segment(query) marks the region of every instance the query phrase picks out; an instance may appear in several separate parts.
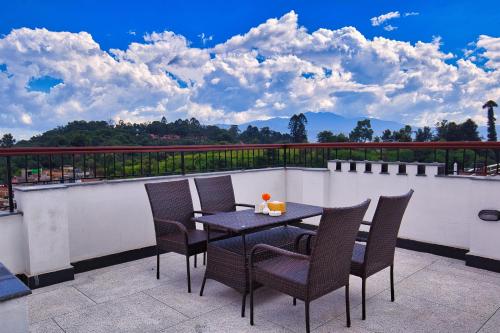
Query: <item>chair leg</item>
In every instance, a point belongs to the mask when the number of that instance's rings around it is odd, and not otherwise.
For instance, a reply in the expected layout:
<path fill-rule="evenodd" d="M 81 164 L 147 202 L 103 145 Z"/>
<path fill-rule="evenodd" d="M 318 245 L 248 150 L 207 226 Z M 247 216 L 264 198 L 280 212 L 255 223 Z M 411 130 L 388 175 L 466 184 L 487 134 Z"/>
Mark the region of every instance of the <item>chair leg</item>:
<path fill-rule="evenodd" d="M 250 279 L 250 325 L 254 326 L 254 296 L 253 283 L 253 279 Z"/>
<path fill-rule="evenodd" d="M 194 259 L 194 268 L 197 268 L 197 254 L 195 254 Z"/>
<path fill-rule="evenodd" d="M 391 302 L 393 302 L 395 301 L 394 284 L 394 265 L 391 265 L 390 268 L 390 275 L 391 293 Z"/>
<path fill-rule="evenodd" d="M 366 299 L 365 295 L 366 291 L 366 279 L 364 278 L 362 278 L 362 320 L 365 320 L 366 318 Z"/>
<path fill-rule="evenodd" d="M 160 279 L 160 252 L 157 246 L 157 279 Z"/>
<path fill-rule="evenodd" d="M 309 301 L 305 301 L 305 311 L 306 329 L 306 333 L 310 333 L 310 326 L 309 305 Z"/>
<path fill-rule="evenodd" d="M 347 327 L 351 327 L 350 308 L 350 300 L 349 289 L 349 285 L 348 283 L 345 287 L 345 296 L 346 314 L 346 323 Z"/>
<path fill-rule="evenodd" d="M 191 286 L 190 269 L 190 264 L 189 255 L 186 255 L 186 260 L 187 274 L 188 292 L 189 293 L 191 293 Z"/>
<path fill-rule="evenodd" d="M 241 317 L 245 317 L 245 313 L 246 301 L 247 292 L 245 291 L 242 298 L 242 304 L 241 313 Z"/>
<path fill-rule="evenodd" d="M 206 252 L 204 252 L 203 255 L 203 264 L 205 267 L 206 263 Z"/>
<path fill-rule="evenodd" d="M 204 289 L 207 277 L 206 276 L 206 272 L 205 272 L 203 280 L 200 291 L 199 295 L 200 297 L 203 296 Z"/>
<path fill-rule="evenodd" d="M 295 297 L 293 297 L 293 305 L 296 306 L 297 302 Z"/>

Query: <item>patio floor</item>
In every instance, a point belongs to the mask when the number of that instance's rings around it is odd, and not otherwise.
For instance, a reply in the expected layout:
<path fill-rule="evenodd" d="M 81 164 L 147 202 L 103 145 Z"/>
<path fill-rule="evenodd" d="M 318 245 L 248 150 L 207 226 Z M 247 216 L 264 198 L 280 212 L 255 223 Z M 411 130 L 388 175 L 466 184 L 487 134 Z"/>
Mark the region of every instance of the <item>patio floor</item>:
<path fill-rule="evenodd" d="M 198 296 L 204 270 L 203 265 L 191 270 L 193 293 L 187 294 L 184 256 L 166 253 L 162 258 L 162 273 L 160 281 L 155 278 L 156 263 L 154 257 L 87 272 L 76 275 L 75 280 L 35 290 L 29 299 L 30 332 L 176 332 L 305 332 L 303 302 L 294 307 L 291 298 L 261 287 L 255 294 L 256 326 L 249 326 L 247 305 L 247 318 L 240 318 L 240 294 L 214 281 L 208 280 L 203 298 Z M 500 274 L 468 267 L 461 261 L 401 249 L 397 249 L 395 266 L 396 302 L 390 303 L 389 273 L 386 269 L 367 280 L 367 321 L 361 321 L 361 279 L 351 276 L 351 306 L 352 328 L 345 328 L 344 290 L 341 289 L 311 303 L 311 329 L 315 332 L 422 332 L 500 332 Z"/>

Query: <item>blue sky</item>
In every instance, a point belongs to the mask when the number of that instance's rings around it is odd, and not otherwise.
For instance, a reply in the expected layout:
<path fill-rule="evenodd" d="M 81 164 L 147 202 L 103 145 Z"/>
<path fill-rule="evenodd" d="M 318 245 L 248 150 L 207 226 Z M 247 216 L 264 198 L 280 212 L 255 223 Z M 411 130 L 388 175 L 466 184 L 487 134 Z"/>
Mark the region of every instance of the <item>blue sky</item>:
<path fill-rule="evenodd" d="M 89 32 L 103 49 L 116 48 L 125 49 L 131 41 L 142 41 L 142 35 L 155 31 L 173 31 L 184 36 L 197 47 L 211 46 L 223 42 L 236 34 L 242 34 L 271 17 L 279 17 L 292 10 L 299 14 L 301 24 L 311 31 L 321 28 L 337 29 L 346 26 L 354 26 L 367 37 L 386 36 L 395 39 L 413 42 L 432 40 L 433 36 L 442 36 L 443 50 L 458 53 L 481 34 L 496 35 L 500 32 L 500 7 L 497 1 L 444 0 L 404 1 L 313 1 L 281 0 L 195 1 L 35 1 L 17 0 L 15 1 L 2 1 L 0 16 L 0 34 L 8 34 L 12 29 L 22 27 L 39 28 L 43 27 L 53 31 Z M 393 21 L 398 29 L 386 32 L 381 26 L 373 27 L 370 22 L 370 18 L 395 10 L 402 12 L 419 12 L 418 16 Z M 203 33 L 214 38 L 203 45 L 200 36 Z M 135 36 L 128 33 L 135 32 Z"/>
<path fill-rule="evenodd" d="M 481 106 L 488 98 L 500 102 L 500 6 L 497 1 L 240 1 L 17 1 L 0 2 L 0 133 L 13 132 L 19 137 L 26 137 L 76 119 L 140 122 L 158 120 L 165 115 L 169 121 L 194 116 L 204 123 L 238 124 L 254 120 L 289 116 L 299 112 L 330 112 L 353 117 L 373 117 L 417 126 L 432 125 L 443 119 L 461 121 L 471 117 L 482 126 L 487 120 Z"/>

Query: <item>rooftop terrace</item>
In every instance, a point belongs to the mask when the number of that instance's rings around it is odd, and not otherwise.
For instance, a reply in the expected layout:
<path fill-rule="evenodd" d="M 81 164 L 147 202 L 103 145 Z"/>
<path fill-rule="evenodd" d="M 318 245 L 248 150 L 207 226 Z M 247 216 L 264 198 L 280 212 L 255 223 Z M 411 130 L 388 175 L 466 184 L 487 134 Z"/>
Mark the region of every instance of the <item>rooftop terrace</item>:
<path fill-rule="evenodd" d="M 32 333 L 93 332 L 257 332 L 304 332 L 303 303 L 293 306 L 291 297 L 261 287 L 256 293 L 256 325 L 251 327 L 247 318 L 240 318 L 241 294 L 217 282 L 208 280 L 203 298 L 198 293 L 204 270 L 203 266 L 192 269 L 193 293 L 189 295 L 185 289 L 185 263 L 182 255 L 166 254 L 161 257 L 163 269 L 160 281 L 155 278 L 156 263 L 153 257 L 90 271 L 75 275 L 75 280 L 34 290 L 33 295 L 28 297 L 30 329 Z M 351 302 L 352 328 L 345 328 L 343 289 L 338 290 L 311 303 L 311 329 L 315 332 L 471 332 L 496 333 L 500 324 L 500 274 L 465 266 L 461 261 L 428 254 L 401 249 L 397 249 L 395 262 L 396 296 L 395 303 L 390 302 L 388 270 L 381 271 L 369 279 L 367 285 L 367 320 L 361 320 L 361 279 L 351 276 Z"/>
<path fill-rule="evenodd" d="M 185 257 L 170 252 L 161 256 L 161 279 L 156 280 L 155 231 L 144 183 L 188 179 L 194 209 L 201 209 L 193 178 L 230 174 L 237 202 L 256 204 L 263 192 L 271 192 L 273 199 L 326 207 L 350 206 L 369 198 L 373 200 L 364 218 L 371 221 L 379 195 L 400 195 L 412 188 L 415 192 L 405 213 L 399 232 L 395 263 L 396 302 L 390 301 L 388 268 L 367 280 L 367 320 L 361 320 L 361 279 L 351 276 L 350 285 L 352 328 L 345 328 L 344 290 L 340 289 L 311 303 L 311 330 L 317 332 L 500 332 L 500 223 L 490 214 L 491 220 L 478 218 L 479 210 L 499 210 L 500 186 L 499 143 L 412 145 L 386 143 L 345 145 L 251 145 L 187 147 L 142 147 L 0 150 L 0 157 L 8 161 L 7 206 L 12 212 L 0 212 L 0 261 L 34 290 L 33 294 L 21 299 L 27 301 L 30 332 L 304 332 L 304 305 L 292 306 L 292 298 L 264 288 L 257 289 L 255 303 L 256 325 L 250 326 L 248 318 L 240 318 L 241 293 L 209 279 L 202 298 L 198 294 L 205 269 L 201 264 L 191 270 L 193 294 L 186 293 Z M 32 167 L 43 168 L 49 176 L 48 182 L 26 172 Z M 317 217 L 303 220 L 312 229 L 319 223 Z M 24 176 L 13 184 L 13 174 L 24 169 Z M 0 321 L 8 316 L 0 305 Z"/>

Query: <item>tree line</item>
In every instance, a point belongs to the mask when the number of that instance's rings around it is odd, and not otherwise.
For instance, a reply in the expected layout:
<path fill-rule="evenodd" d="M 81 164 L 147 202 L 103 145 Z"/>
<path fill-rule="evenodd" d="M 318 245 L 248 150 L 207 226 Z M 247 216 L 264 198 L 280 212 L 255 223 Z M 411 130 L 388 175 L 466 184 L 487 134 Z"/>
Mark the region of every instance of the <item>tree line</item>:
<path fill-rule="evenodd" d="M 410 125 L 406 125 L 401 129 L 394 131 L 388 129 L 384 130 L 380 136 L 375 136 L 369 119 L 365 119 L 357 122 L 357 126 L 347 135 L 343 133 L 335 134 L 328 130 L 318 133 L 317 137 L 317 141 L 322 143 L 329 142 L 409 142 L 454 141 L 481 141 L 477 124 L 470 118 L 461 123 L 444 120 L 436 123 L 434 130 L 427 125 L 414 131 Z M 494 108 L 498 106 L 494 101 L 490 100 L 483 105 L 483 109 L 487 109 L 487 115 L 488 119 L 487 128 L 487 141 L 497 141 L 497 136 L 495 123 Z M 297 136 L 299 140 L 304 137 L 304 132 Z M 296 128 L 297 124 L 291 127 Z M 297 141 L 301 143 L 306 141 Z"/>
<path fill-rule="evenodd" d="M 255 144 L 284 143 L 290 142 L 297 143 L 307 142 L 307 117 L 301 113 L 291 116 L 288 126 L 289 133 L 282 133 L 266 127 L 259 128 L 250 125 L 242 132 L 237 125 L 232 125 L 227 128 L 223 128 L 213 125 L 202 125 L 196 118 L 186 119 L 180 119 L 170 122 L 163 116 L 161 120 L 144 123 L 133 123 L 120 121 L 116 124 L 104 121 L 74 121 L 64 125 L 35 136 L 28 140 L 21 140 L 17 142 L 11 134 L 4 134 L 0 141 L 0 147 L 25 146 L 93 146 L 135 145 L 141 146 L 154 145 L 232 144 L 241 143 Z M 477 124 L 470 118 L 461 123 L 444 120 L 437 123 L 434 129 L 427 126 L 414 130 L 411 126 L 407 125 L 396 131 L 385 129 L 380 136 L 375 136 L 369 118 L 357 122 L 356 126 L 349 134 L 339 133 L 334 134 L 331 130 L 320 131 L 317 136 L 317 142 L 401 142 L 458 141 L 480 141 Z M 495 124 L 494 108 L 498 106 L 494 101 L 490 100 L 483 105 L 488 114 L 487 141 L 497 141 L 497 136 Z"/>

